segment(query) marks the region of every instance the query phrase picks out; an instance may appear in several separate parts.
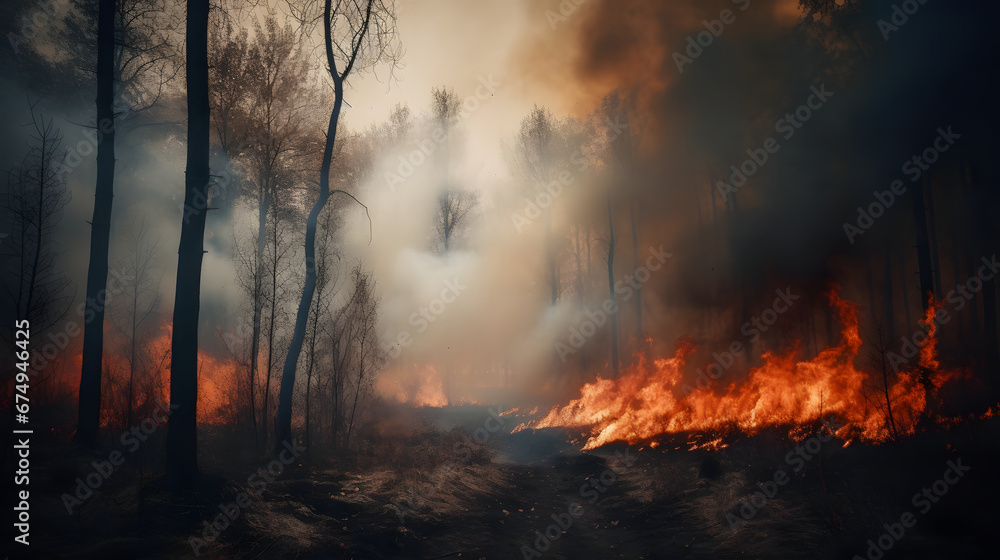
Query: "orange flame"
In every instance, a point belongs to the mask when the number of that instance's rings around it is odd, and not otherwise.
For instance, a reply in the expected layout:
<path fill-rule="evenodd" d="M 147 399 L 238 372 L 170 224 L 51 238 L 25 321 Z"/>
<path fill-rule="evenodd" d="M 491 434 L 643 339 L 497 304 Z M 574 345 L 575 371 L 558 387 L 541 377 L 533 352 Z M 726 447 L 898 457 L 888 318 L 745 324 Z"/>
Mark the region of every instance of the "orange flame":
<path fill-rule="evenodd" d="M 150 340 L 144 342 L 141 352 L 146 358 L 133 374 L 132 404 L 139 418 L 133 418 L 133 422 L 141 420 L 143 412 L 156 406 L 157 401 L 169 404 L 170 356 L 171 352 L 172 324 L 165 319 L 158 327 L 158 333 Z M 215 357 L 200 349 L 198 355 L 198 395 L 197 414 L 199 423 L 218 425 L 233 421 L 233 406 L 236 389 L 237 364 L 232 361 Z M 130 370 L 128 356 L 120 353 L 106 352 L 102 360 L 102 383 L 105 392 L 102 397 L 101 426 L 121 425 L 126 421 Z M 64 379 L 78 378 L 82 362 L 82 350 L 77 350 L 76 354 L 64 363 Z M 110 329 L 106 326 L 106 335 Z"/>
<path fill-rule="evenodd" d="M 954 374 L 940 371 L 935 357 L 936 335 L 934 320 L 937 302 L 933 302 L 922 322 L 927 330 L 926 342 L 920 351 L 918 363 L 899 372 L 886 388 L 880 387 L 881 375 L 871 376 L 855 367 L 854 362 L 862 345 L 858 324 L 858 305 L 840 299 L 834 289 L 827 294 L 843 325 L 840 345 L 825 349 L 808 361 L 797 360 L 797 347 L 781 356 L 767 351 L 761 357 L 763 364 L 751 370 L 743 382 L 715 388 L 682 386 L 684 366 L 696 348 L 690 339 L 681 339 L 673 357 L 656 359 L 649 365 L 640 353 L 635 362 L 618 380 L 599 379 L 582 387 L 580 397 L 561 407 L 556 406 L 531 428 L 566 427 L 590 429 L 591 435 L 583 449 L 592 449 L 613 441 L 624 440 L 634 443 L 662 434 L 692 431 L 724 431 L 734 427 L 751 434 L 767 426 L 804 425 L 832 415 L 845 425 L 839 435 L 879 441 L 896 434 L 912 434 L 926 406 L 928 385 L 920 380 L 929 376 L 935 389 Z M 890 395 L 892 420 L 885 404 L 885 391 Z M 530 427 L 522 424 L 515 431 Z"/>
<path fill-rule="evenodd" d="M 444 391 L 444 382 L 442 377 L 432 365 L 417 366 L 416 364 L 380 376 L 377 382 L 379 392 L 401 403 L 408 403 L 417 407 L 445 407 L 448 403 L 448 399 Z"/>

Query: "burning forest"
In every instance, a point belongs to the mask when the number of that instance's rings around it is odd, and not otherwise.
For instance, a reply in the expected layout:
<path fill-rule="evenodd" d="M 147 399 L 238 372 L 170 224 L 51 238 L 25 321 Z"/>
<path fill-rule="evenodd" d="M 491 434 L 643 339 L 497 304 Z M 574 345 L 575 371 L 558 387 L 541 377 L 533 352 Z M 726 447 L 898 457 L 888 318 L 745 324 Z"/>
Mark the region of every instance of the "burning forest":
<path fill-rule="evenodd" d="M 965 0 L 514 0 L 266 0 L 258 2 L 133 0 L 13 1 L 4 4 L 5 191 L 0 236 L 2 334 L 9 554 L 10 558 L 797 558 L 892 559 L 990 556 L 1000 430 L 1000 356 L 998 262 L 1000 196 L 988 167 L 997 146 L 993 97 L 996 6 Z"/>

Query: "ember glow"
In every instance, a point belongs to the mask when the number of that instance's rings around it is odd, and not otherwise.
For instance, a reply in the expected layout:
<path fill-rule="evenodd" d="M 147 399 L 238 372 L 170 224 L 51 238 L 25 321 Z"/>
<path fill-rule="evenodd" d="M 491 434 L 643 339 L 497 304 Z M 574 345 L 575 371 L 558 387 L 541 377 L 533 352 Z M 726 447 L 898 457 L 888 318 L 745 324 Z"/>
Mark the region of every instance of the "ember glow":
<path fill-rule="evenodd" d="M 170 352 L 172 327 L 169 321 L 163 320 L 156 328 L 156 334 L 137 351 L 132 391 L 133 424 L 143 421 L 145 412 L 156 407 L 159 402 L 169 403 L 169 390 Z M 238 368 L 236 363 L 213 355 L 202 349 L 199 353 L 199 368 L 198 421 L 203 424 L 222 425 L 238 420 L 232 414 L 239 385 L 236 377 Z M 128 355 L 124 353 L 105 353 L 104 366 L 107 376 L 105 392 L 117 406 L 102 409 L 101 427 L 122 426 L 128 423 L 126 416 L 130 368 Z M 78 352 L 67 364 L 70 369 L 79 370 L 82 357 Z"/>
<path fill-rule="evenodd" d="M 843 326 L 839 345 L 825 349 L 808 361 L 798 360 L 798 347 L 783 354 L 764 352 L 761 366 L 751 369 L 745 381 L 694 388 L 684 382 L 684 367 L 696 348 L 689 339 L 680 340 L 674 356 L 647 361 L 641 356 L 618 380 L 600 379 L 581 388 L 581 396 L 564 406 L 557 406 L 534 425 L 523 424 L 516 429 L 558 427 L 591 429 L 585 449 L 592 449 L 619 439 L 634 443 L 667 433 L 688 432 L 727 432 L 735 428 L 750 435 L 766 427 L 808 425 L 830 415 L 845 425 L 837 434 L 844 439 L 859 438 L 874 442 L 886 440 L 891 432 L 912 434 L 926 409 L 930 394 L 958 376 L 957 371 L 941 370 L 935 358 L 936 336 L 934 319 L 936 300 L 921 322 L 928 332 L 917 363 L 900 370 L 887 390 L 892 407 L 887 411 L 879 374 L 863 371 L 855 365 L 863 343 L 858 326 L 858 305 L 841 299 L 834 289 L 827 294 Z"/>

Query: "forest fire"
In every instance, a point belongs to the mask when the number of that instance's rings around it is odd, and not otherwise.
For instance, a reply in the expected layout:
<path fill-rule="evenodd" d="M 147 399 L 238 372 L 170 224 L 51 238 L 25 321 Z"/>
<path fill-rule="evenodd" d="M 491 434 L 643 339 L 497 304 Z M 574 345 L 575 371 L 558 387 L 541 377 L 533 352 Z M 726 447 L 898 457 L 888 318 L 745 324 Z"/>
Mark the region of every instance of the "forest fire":
<path fill-rule="evenodd" d="M 751 434 L 765 427 L 806 425 L 832 415 L 845 425 L 837 434 L 848 441 L 855 438 L 876 442 L 915 431 L 927 407 L 929 397 L 945 383 L 957 377 L 956 371 L 940 370 L 935 357 L 937 343 L 934 316 L 937 303 L 933 301 L 922 322 L 927 334 L 916 364 L 904 366 L 894 377 L 890 371 L 869 374 L 854 365 L 863 344 L 858 325 L 858 305 L 841 299 L 834 289 L 827 294 L 843 325 L 840 344 L 826 349 L 808 361 L 797 360 L 797 347 L 781 355 L 765 352 L 760 366 L 751 369 L 745 380 L 722 386 L 692 388 L 683 381 L 684 366 L 696 347 L 690 340 L 682 339 L 673 357 L 656 359 L 649 365 L 642 357 L 617 380 L 600 379 L 581 388 L 581 397 L 562 407 L 556 406 L 533 426 L 522 425 L 515 429 L 555 427 L 589 428 L 593 431 L 584 448 L 589 450 L 619 439 L 634 443 L 667 433 L 728 431 L 734 428 Z"/>
<path fill-rule="evenodd" d="M 164 319 L 156 326 L 150 339 L 137 346 L 132 356 L 132 349 L 128 346 L 118 352 L 107 352 L 103 359 L 106 376 L 103 391 L 106 405 L 101 412 L 101 427 L 123 426 L 140 421 L 160 402 L 170 403 L 170 353 L 172 329 L 170 322 Z M 237 393 L 237 363 L 214 356 L 203 350 L 199 350 L 199 388 L 197 417 L 200 424 L 219 425 L 234 422 L 233 413 L 237 408 L 232 401 Z M 65 364 L 73 371 L 78 371 L 83 357 L 79 352 Z M 128 404 L 130 391 L 132 403 L 131 409 L 132 419 L 128 418 L 130 408 Z"/>
<path fill-rule="evenodd" d="M 5 447 L 15 558 L 491 558 L 881 559 L 994 557 L 1000 427 L 1000 193 L 991 174 L 1000 106 L 993 99 L 1000 2 L 885 0 L 514 0 L 510 1 L 270 0 L 254 3 L 145 0 L 33 1 L 4 1 L 4 165 L 0 241 L 3 305 L 0 403 L 11 443 Z"/>
<path fill-rule="evenodd" d="M 444 390 L 444 382 L 436 368 L 431 365 L 420 366 L 413 364 L 393 375 L 388 372 L 379 379 L 377 388 L 379 392 L 401 403 L 408 403 L 416 407 L 445 407 L 449 402 Z"/>

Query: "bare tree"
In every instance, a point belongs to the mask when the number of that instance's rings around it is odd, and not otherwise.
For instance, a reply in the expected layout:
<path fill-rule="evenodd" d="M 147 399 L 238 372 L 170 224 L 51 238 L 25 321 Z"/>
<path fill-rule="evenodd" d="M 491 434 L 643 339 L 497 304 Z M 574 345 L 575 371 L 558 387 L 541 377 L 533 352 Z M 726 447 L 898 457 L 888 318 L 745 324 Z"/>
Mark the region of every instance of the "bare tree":
<path fill-rule="evenodd" d="M 248 294 L 252 308 L 249 361 L 250 416 L 256 438 L 257 424 L 254 389 L 259 372 L 262 347 L 266 353 L 261 411 L 262 420 L 270 417 L 271 379 L 281 354 L 276 343 L 276 334 L 283 319 L 278 313 L 282 310 L 283 280 L 291 253 L 286 233 L 295 214 L 290 192 L 302 181 L 303 160 L 314 153 L 314 136 L 306 133 L 311 123 L 311 108 L 319 94 L 309 85 L 310 71 L 302 37 L 289 25 L 280 25 L 274 13 L 269 13 L 262 22 L 254 20 L 253 41 L 248 40 L 246 32 L 234 32 L 230 21 L 214 35 L 210 56 L 212 62 L 212 97 L 219 110 L 213 125 L 216 139 L 239 178 L 240 185 L 257 209 L 256 250 L 241 256 L 239 274 L 250 279 Z"/>
<path fill-rule="evenodd" d="M 133 223 L 126 236 L 127 256 L 119 263 L 124 283 L 116 287 L 119 297 L 114 298 L 111 311 L 111 319 L 124 340 L 123 350 L 128 366 L 126 421 L 130 426 L 134 421 L 133 408 L 137 372 L 149 369 L 139 362 L 144 359 L 141 350 L 145 346 L 142 342 L 143 328 L 148 319 L 158 311 L 161 299 L 159 287 L 161 278 L 156 272 L 158 266 L 157 257 L 158 247 L 156 242 L 151 242 L 147 239 L 148 231 L 144 224 Z"/>
<path fill-rule="evenodd" d="M 536 105 L 530 114 L 521 121 L 520 128 L 513 149 L 510 154 L 513 165 L 530 184 L 529 190 L 536 194 L 547 190 L 552 179 L 552 162 L 554 147 L 556 140 L 556 121 L 549 111 Z M 549 276 L 551 303 L 556 304 L 559 295 L 558 262 L 556 243 L 552 227 L 552 214 L 550 205 L 543 210 L 545 222 L 545 248 L 546 260 Z"/>
<path fill-rule="evenodd" d="M 353 402 L 347 422 L 347 432 L 345 438 L 345 448 L 349 447 L 351 434 L 355 424 L 357 409 L 360 398 L 365 389 L 371 382 L 375 374 L 381 369 L 386 357 L 376 332 L 379 300 L 375 293 L 376 284 L 371 273 L 365 270 L 360 263 L 350 272 L 355 291 L 347 320 L 355 326 L 354 334 L 352 342 L 356 382 L 353 388 Z"/>
<path fill-rule="evenodd" d="M 335 237 L 338 227 L 337 219 L 329 207 L 321 215 L 318 232 L 316 271 L 316 287 L 308 332 L 305 400 L 305 446 L 309 449 L 311 445 L 311 397 L 313 390 L 313 377 L 320 355 L 317 348 L 322 328 L 319 320 L 330 311 L 330 297 L 336 294 L 337 265 L 340 257 L 336 252 Z"/>
<path fill-rule="evenodd" d="M 454 143 L 460 105 L 460 101 L 456 93 L 452 90 L 443 87 L 432 89 L 432 125 L 436 127 L 444 141 L 435 153 L 435 157 L 439 175 L 438 186 L 438 201 L 435 212 L 435 241 L 442 253 L 447 254 L 451 248 L 453 238 L 465 225 L 470 212 L 475 206 L 477 198 L 474 192 L 456 187 L 453 180 L 451 169 L 451 162 L 455 148 Z"/>
<path fill-rule="evenodd" d="M 472 191 L 459 189 L 449 189 L 439 194 L 435 220 L 435 229 L 436 237 L 442 248 L 443 253 L 447 254 L 452 247 L 452 242 L 456 235 L 466 226 L 471 213 L 477 205 L 478 197 L 476 193 Z"/>
<path fill-rule="evenodd" d="M 19 166 L 8 171 L 8 189 L 5 207 L 11 229 L 9 237 L 3 241 L 12 247 L 5 282 L 11 305 L 20 319 L 28 319 L 33 332 L 43 332 L 63 318 L 68 310 L 69 300 L 64 293 L 70 283 L 56 265 L 57 250 L 54 241 L 54 233 L 61 219 L 63 209 L 69 201 L 62 164 L 65 153 L 61 146 L 62 137 L 51 121 L 36 111 L 34 104 L 28 104 L 31 115 L 29 147 Z"/>
<path fill-rule="evenodd" d="M 126 410 L 123 426 L 135 425 L 136 414 L 146 416 L 154 406 L 155 393 L 159 379 L 150 373 L 159 370 L 155 366 L 156 357 L 151 354 L 147 343 L 150 334 L 147 321 L 158 313 L 161 301 L 160 286 L 162 276 L 157 274 L 158 262 L 157 258 L 158 244 L 147 239 L 148 232 L 144 224 L 133 223 L 126 235 L 127 254 L 120 262 L 118 268 L 121 272 L 122 283 L 115 286 L 116 297 L 110 301 L 111 319 L 122 341 L 122 353 L 126 358 L 128 368 L 125 394 L 126 406 L 117 408 Z M 138 458 L 138 494 L 140 503 L 144 497 L 141 491 L 143 476 L 143 451 L 140 447 Z M 141 397 L 142 401 L 137 410 L 137 397 Z"/>
<path fill-rule="evenodd" d="M 594 149 L 603 160 L 611 164 L 623 175 L 627 175 L 631 164 L 631 143 L 628 132 L 626 119 L 625 133 L 606 127 L 601 127 L 605 134 L 597 136 Z M 606 196 L 606 205 L 609 235 L 607 268 L 609 287 L 609 297 L 617 309 L 614 273 L 614 262 L 616 243 L 614 224 L 613 197 L 614 183 L 609 181 Z M 612 92 L 604 96 L 601 105 L 593 117 L 596 122 L 617 122 L 625 112 L 617 92 Z M 609 319 L 611 330 L 612 367 L 614 378 L 618 376 L 620 363 L 619 352 L 619 342 L 617 313 L 613 313 Z M 634 219 L 633 212 L 633 255 L 637 258 L 637 236 Z M 639 326 L 641 330 L 641 297 L 639 302 Z"/>
<path fill-rule="evenodd" d="M 875 406 L 885 414 L 887 430 L 891 439 L 897 439 L 899 434 L 893 411 L 893 405 L 890 393 L 891 383 L 887 361 L 887 354 L 889 350 L 885 335 L 885 330 L 881 321 L 876 319 L 874 326 L 875 342 L 871 343 L 872 349 L 869 354 L 869 359 L 876 369 L 878 373 L 880 383 L 876 386 L 869 386 L 880 396 L 875 399 Z"/>
<path fill-rule="evenodd" d="M 323 28 L 326 59 L 334 90 L 334 105 L 328 126 L 319 179 L 319 195 L 307 219 L 305 242 L 306 276 L 305 283 L 296 318 L 294 333 L 284 365 L 276 426 L 276 451 L 291 435 L 291 419 L 292 397 L 297 363 L 304 341 L 308 315 L 316 285 L 315 240 L 318 218 L 330 195 L 329 177 L 339 118 L 344 96 L 344 84 L 357 65 L 359 69 L 383 61 L 394 64 L 400 54 L 395 45 L 395 16 L 392 2 L 384 0 L 324 0 L 321 20 Z"/>

